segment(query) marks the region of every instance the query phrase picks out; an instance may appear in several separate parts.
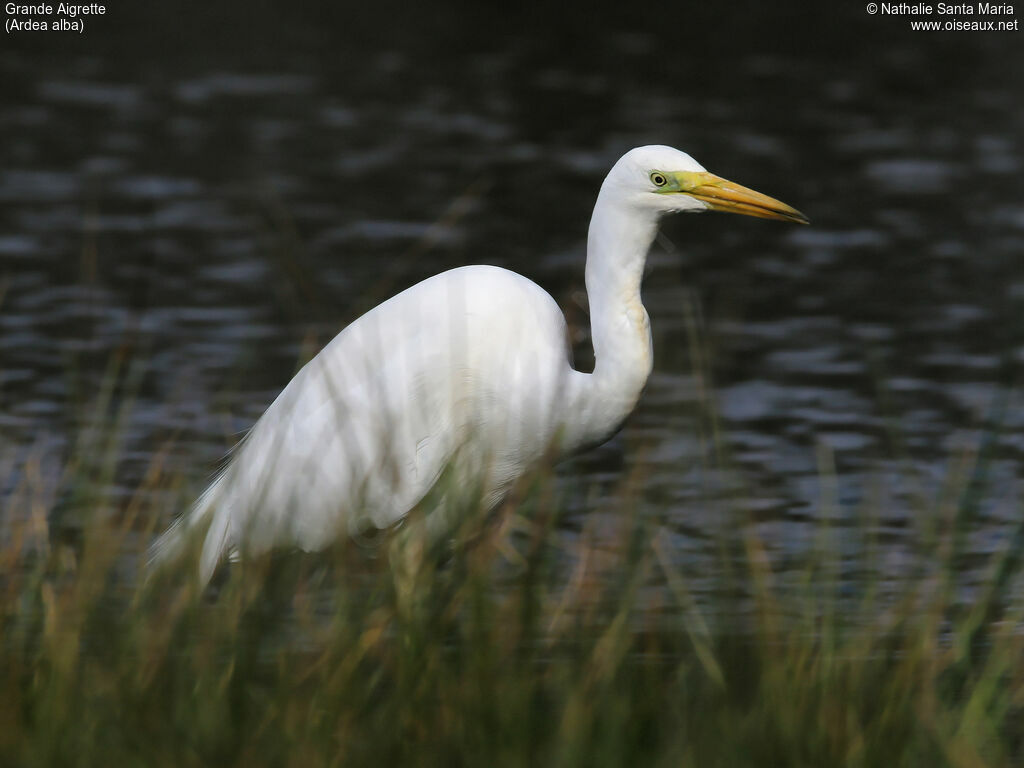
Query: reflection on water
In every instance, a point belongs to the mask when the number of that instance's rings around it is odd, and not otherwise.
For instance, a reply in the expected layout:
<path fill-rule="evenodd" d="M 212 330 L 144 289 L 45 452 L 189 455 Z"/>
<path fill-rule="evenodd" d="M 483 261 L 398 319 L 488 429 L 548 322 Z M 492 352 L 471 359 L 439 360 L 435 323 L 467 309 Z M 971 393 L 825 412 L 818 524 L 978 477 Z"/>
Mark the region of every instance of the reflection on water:
<path fill-rule="evenodd" d="M 308 41 L 303 54 L 198 41 L 175 66 L 137 44 L 64 56 L 11 50 L 0 67 L 17 87 L 0 108 L 0 405 L 0 452 L 13 471 L 31 454 L 55 471 L 116 353 L 145 361 L 125 439 L 121 489 L 133 487 L 156 449 L 173 439 L 172 462 L 199 482 L 236 434 L 253 422 L 305 356 L 361 311 L 428 274 L 463 263 L 490 262 L 521 271 L 549 289 L 566 310 L 586 361 L 586 315 L 580 298 L 587 218 L 602 176 L 622 151 L 638 143 L 671 143 L 687 150 L 713 171 L 793 203 L 809 214 L 815 226 L 798 229 L 716 215 L 670 221 L 652 256 L 644 295 L 655 333 L 656 369 L 642 404 L 620 437 L 566 467 L 567 484 L 610 487 L 638 461 L 652 466 L 644 486 L 645 509 L 673 532 L 684 568 L 698 572 L 706 541 L 731 524 L 706 500 L 726 496 L 746 509 L 771 548 L 798 556 L 823 505 L 822 473 L 834 462 L 839 523 L 873 503 L 893 561 L 910 551 L 922 499 L 935 499 L 950 464 L 977 449 L 987 417 L 1001 420 L 976 550 L 990 551 L 1017 514 L 1024 450 L 1024 403 L 1013 388 L 1024 352 L 1024 282 L 1016 265 L 1024 246 L 1024 209 L 1019 194 L 1024 113 L 1012 75 L 1024 62 L 1020 48 L 990 37 L 892 38 L 883 53 L 859 48 L 862 18 L 815 22 L 815 43 L 781 51 L 758 32 L 780 20 L 754 13 L 731 34 L 747 44 L 716 69 L 695 72 L 684 56 L 665 61 L 666 31 L 588 29 L 597 57 L 560 44 L 559 26 L 464 47 L 445 36 L 399 31 L 392 40 L 321 37 L 313 18 L 293 19 L 289 32 Z M 717 433 L 732 470 L 715 472 L 708 456 Z M 600 514 L 590 496 L 571 500 L 575 513 Z M 708 397 L 718 411 L 720 433 L 706 424 Z"/>

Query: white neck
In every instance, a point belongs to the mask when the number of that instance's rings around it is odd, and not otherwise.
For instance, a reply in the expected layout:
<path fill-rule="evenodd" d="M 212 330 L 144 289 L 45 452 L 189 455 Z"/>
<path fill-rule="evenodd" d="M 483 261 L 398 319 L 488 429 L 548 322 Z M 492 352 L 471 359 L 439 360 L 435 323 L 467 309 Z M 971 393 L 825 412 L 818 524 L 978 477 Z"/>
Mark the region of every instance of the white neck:
<path fill-rule="evenodd" d="M 648 315 L 641 302 L 640 290 L 647 253 L 657 231 L 656 213 L 630 209 L 610 191 L 602 187 L 590 221 L 586 269 L 586 284 L 589 300 L 595 366 L 592 374 L 579 374 L 570 394 L 567 429 L 571 449 L 604 441 L 617 429 L 633 409 L 650 374 L 653 362 L 652 344 Z"/>

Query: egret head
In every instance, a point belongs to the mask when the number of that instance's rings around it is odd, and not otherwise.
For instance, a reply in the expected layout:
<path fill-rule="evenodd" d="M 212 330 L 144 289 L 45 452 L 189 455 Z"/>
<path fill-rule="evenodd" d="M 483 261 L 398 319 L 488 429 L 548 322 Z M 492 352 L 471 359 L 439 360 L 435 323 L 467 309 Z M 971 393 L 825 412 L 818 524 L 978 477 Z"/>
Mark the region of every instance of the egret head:
<path fill-rule="evenodd" d="M 667 146 L 650 145 L 636 148 L 626 153 L 609 172 L 602 189 L 619 197 L 622 201 L 643 211 L 661 214 L 677 212 L 714 210 L 807 224 L 808 220 L 802 213 L 780 201 L 711 174 L 686 153 Z"/>

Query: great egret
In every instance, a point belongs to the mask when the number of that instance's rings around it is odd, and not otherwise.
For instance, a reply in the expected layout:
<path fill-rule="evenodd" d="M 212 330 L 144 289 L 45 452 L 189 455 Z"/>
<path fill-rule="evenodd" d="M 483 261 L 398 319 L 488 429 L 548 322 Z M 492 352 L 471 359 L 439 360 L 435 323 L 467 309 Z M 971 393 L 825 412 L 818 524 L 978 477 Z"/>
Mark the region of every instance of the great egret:
<path fill-rule="evenodd" d="M 228 465 L 190 510 L 155 543 L 154 562 L 180 551 L 189 533 L 207 528 L 200 558 L 200 580 L 207 583 L 221 557 L 230 550 L 258 552 L 280 544 L 311 550 L 324 548 L 345 530 L 368 523 L 383 528 L 400 519 L 426 495 L 447 467 L 455 476 L 452 488 L 473 487 L 486 506 L 498 502 L 520 475 L 552 449 L 561 456 L 609 439 L 633 410 L 652 369 L 652 338 L 640 291 L 646 256 L 661 216 L 672 212 L 715 210 L 807 224 L 806 216 L 784 203 L 710 174 L 687 154 L 666 146 L 644 146 L 629 151 L 614 165 L 601 186 L 589 226 L 586 267 L 595 367 L 590 374 L 573 370 L 565 320 L 553 298 L 526 277 L 495 266 L 465 266 L 428 278 L 372 309 L 345 328 L 291 380 L 238 447 Z"/>

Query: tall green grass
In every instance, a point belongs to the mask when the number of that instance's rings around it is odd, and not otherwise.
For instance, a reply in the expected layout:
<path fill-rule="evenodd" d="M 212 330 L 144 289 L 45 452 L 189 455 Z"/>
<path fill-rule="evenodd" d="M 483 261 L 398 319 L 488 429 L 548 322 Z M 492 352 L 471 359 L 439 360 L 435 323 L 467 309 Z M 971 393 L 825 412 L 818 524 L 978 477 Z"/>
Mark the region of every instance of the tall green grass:
<path fill-rule="evenodd" d="M 749 526 L 736 525 L 717 549 L 719 563 L 709 575 L 717 602 L 711 607 L 679 567 L 668 533 L 640 514 L 630 477 L 613 500 L 618 529 L 611 534 L 588 523 L 569 536 L 559 511 L 565 507 L 549 475 L 534 476 L 497 514 L 456 514 L 463 521 L 446 541 L 428 545 L 419 509 L 403 527 L 368 541 L 340 540 L 333 550 L 317 555 L 282 553 L 225 567 L 212 587 L 199 592 L 186 562 L 147 581 L 138 577 L 152 526 L 186 495 L 157 459 L 134 497 L 111 508 L 101 497 L 117 457 L 116 427 L 87 437 L 56 488 L 44 488 L 30 464 L 5 504 L 0 556 L 0 766 L 385 765 L 562 766 L 1010 766 L 1024 764 L 1024 610 L 1020 528 L 987 563 L 984 584 L 965 604 L 960 583 L 966 536 L 985 492 L 984 455 L 952 479 L 934 508 L 921 511 L 936 521 L 925 544 L 934 554 L 910 565 L 899 583 L 878 580 L 872 515 L 852 535 L 857 541 L 855 593 L 838 577 L 835 538 L 823 514 L 818 542 L 796 586 L 781 587 L 779 564 Z M 66 540 L 48 529 L 57 498 L 81 513 L 81 536 Z"/>

